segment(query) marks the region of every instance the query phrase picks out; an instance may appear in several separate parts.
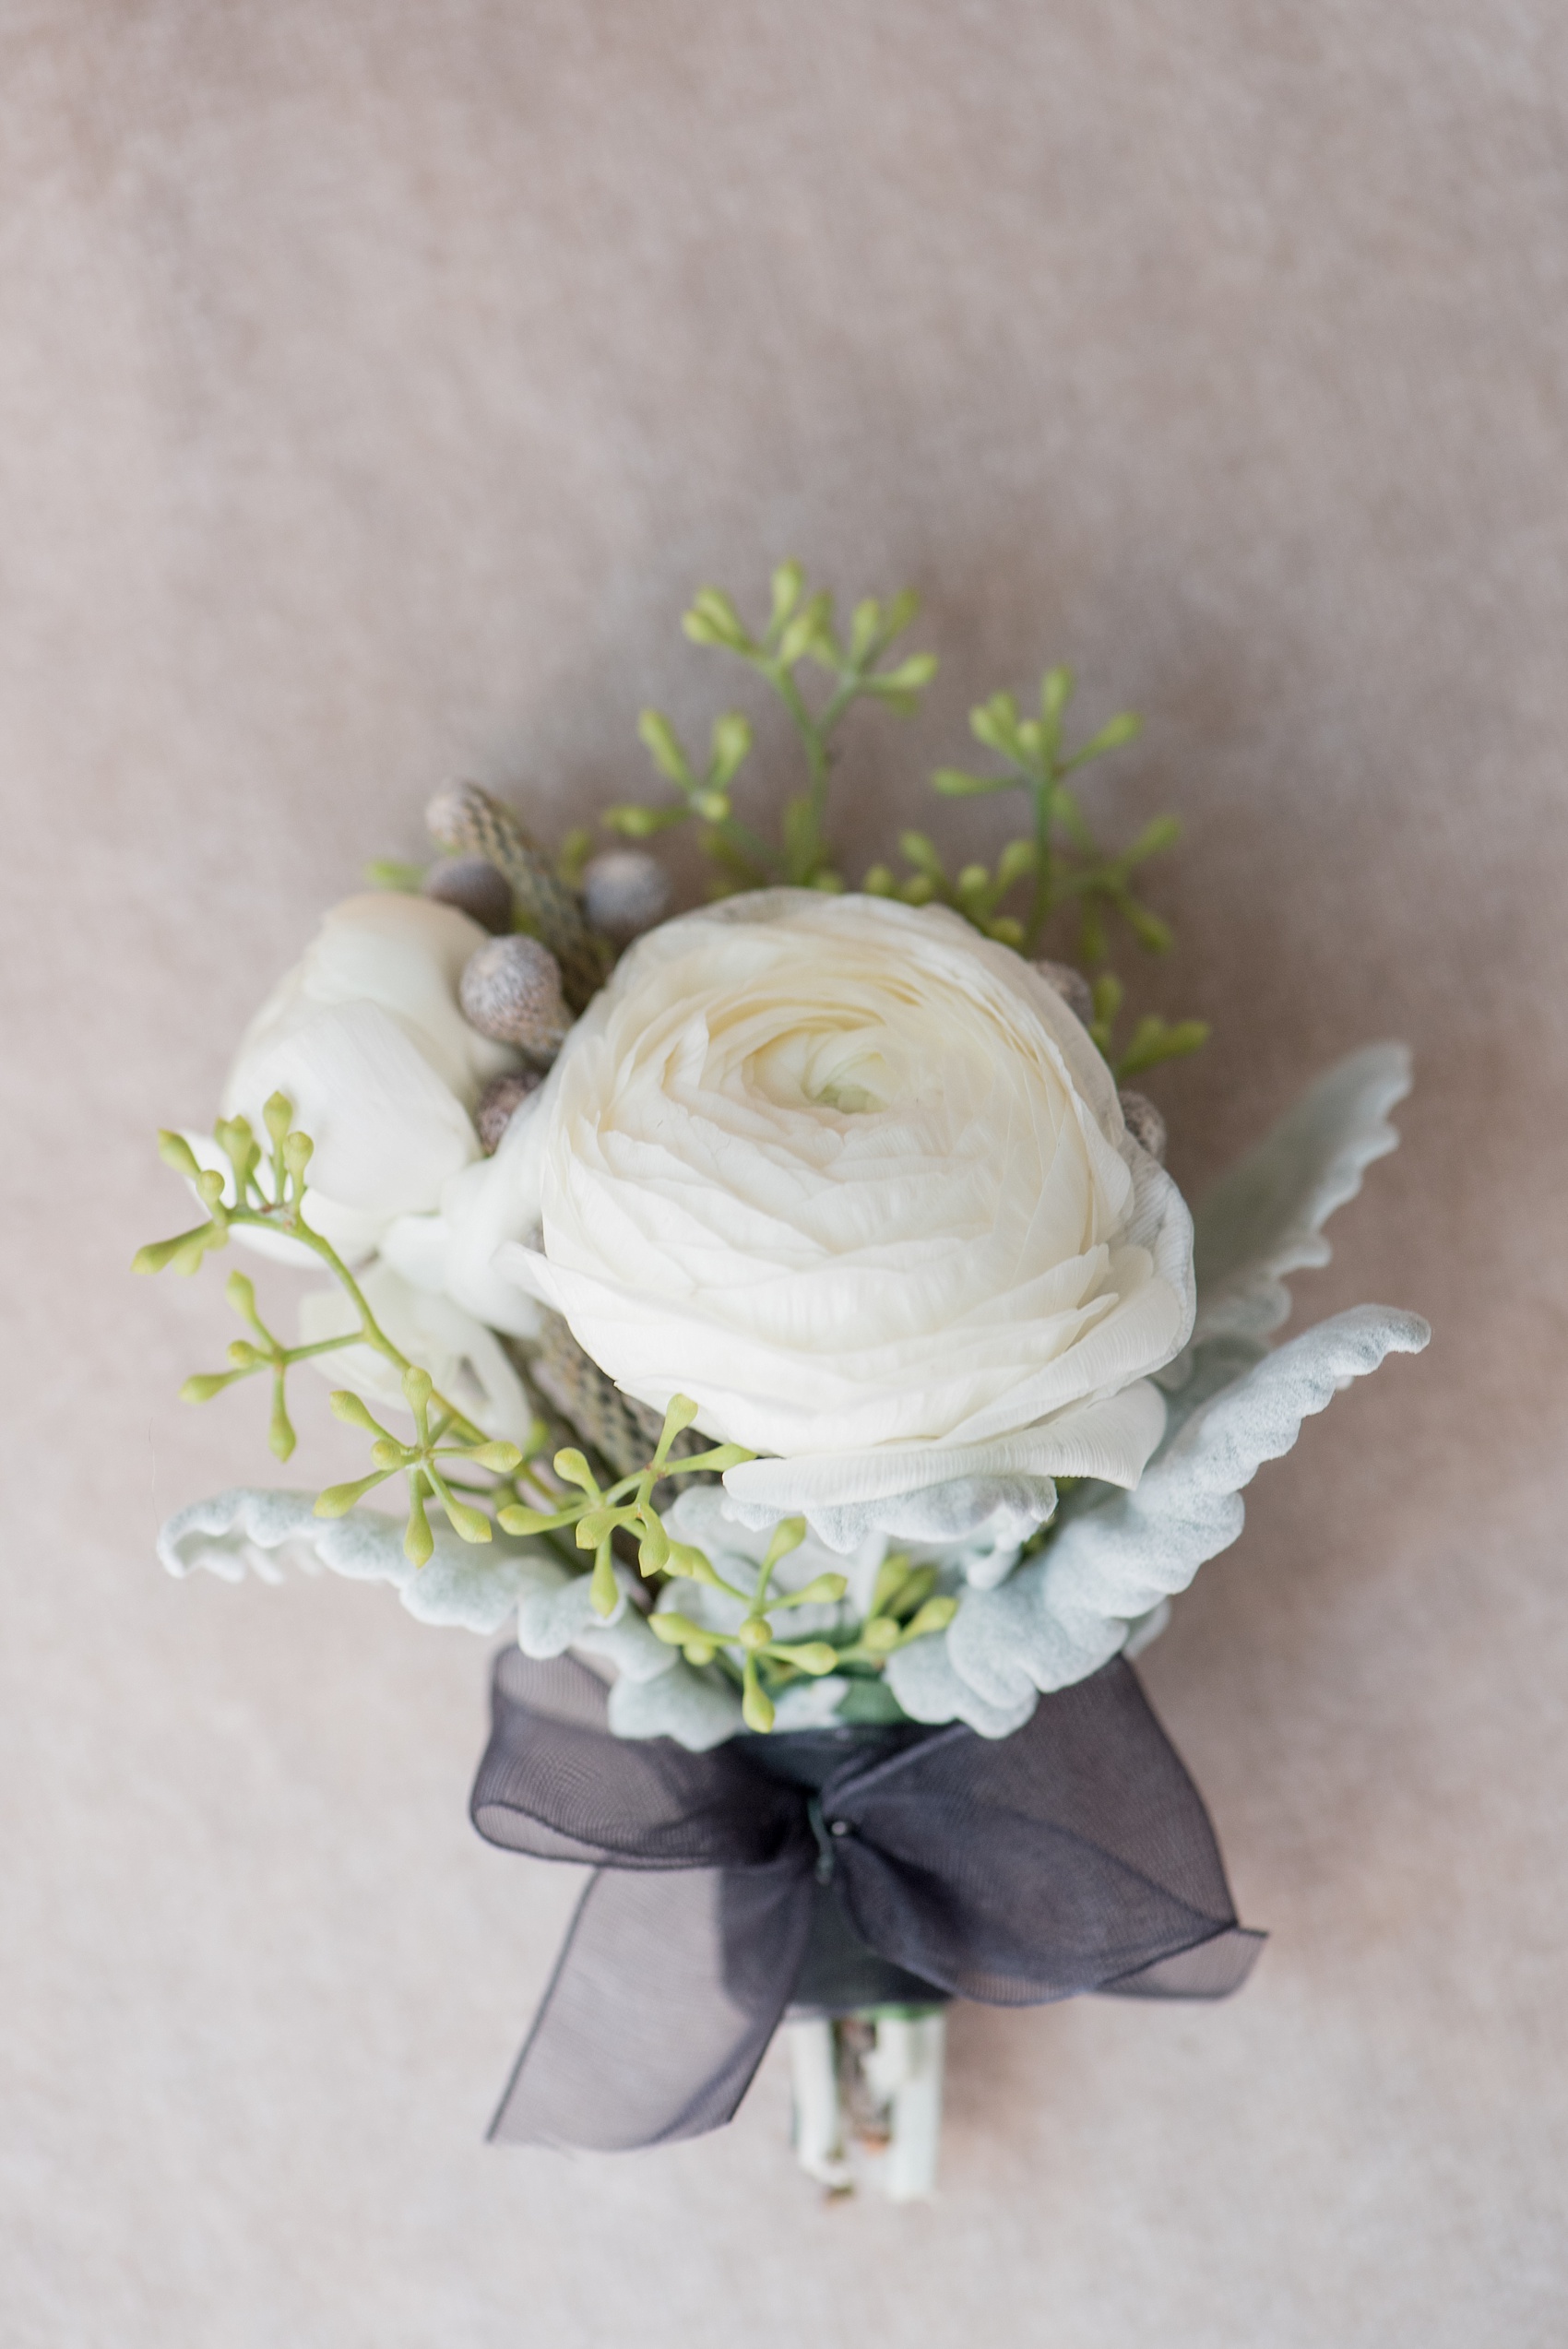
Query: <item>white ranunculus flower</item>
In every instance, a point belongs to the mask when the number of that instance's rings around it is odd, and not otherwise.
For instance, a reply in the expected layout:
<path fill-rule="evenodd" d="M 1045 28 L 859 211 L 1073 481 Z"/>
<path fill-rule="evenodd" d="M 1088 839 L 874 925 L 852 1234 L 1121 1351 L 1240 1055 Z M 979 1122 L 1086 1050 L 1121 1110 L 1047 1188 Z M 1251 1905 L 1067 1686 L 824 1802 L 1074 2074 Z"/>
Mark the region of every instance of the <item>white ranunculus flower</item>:
<path fill-rule="evenodd" d="M 313 1136 L 307 1217 L 343 1254 L 358 1259 L 375 1248 L 395 1217 L 435 1209 L 449 1178 L 481 1155 L 469 1113 L 489 1079 L 517 1065 L 516 1054 L 469 1027 L 457 1006 L 457 985 L 464 965 L 489 934 L 456 908 L 421 897 L 391 893 L 354 896 L 332 909 L 307 952 L 269 995 L 244 1034 L 223 1092 L 223 1113 L 245 1115 L 260 1135 L 266 1099 L 279 1090 L 293 1103 L 296 1124 Z"/>
<path fill-rule="evenodd" d="M 1172 1182 L 1126 1133 L 1109 1068 L 1062 1000 L 1012 951 L 981 939 L 954 914 L 872 898 L 779 890 L 742 896 L 667 924 L 634 946 L 570 1036 L 548 1083 L 519 1116 L 471 1199 L 500 1187 L 513 1228 L 538 1228 L 538 1244 L 502 1243 L 488 1260 L 489 1305 L 468 1281 L 466 1303 L 500 1325 L 524 1290 L 561 1311 L 581 1345 L 626 1392 L 659 1410 L 679 1391 L 696 1399 L 703 1430 L 766 1455 L 727 1475 L 731 1509 L 753 1524 L 801 1511 L 839 1552 L 878 1529 L 908 1538 L 951 1539 L 987 1521 L 1021 1529 L 1049 1514 L 1059 1472 L 1133 1486 L 1163 1431 L 1164 1403 L 1148 1377 L 1184 1345 L 1194 1314 L 1191 1219 Z"/>

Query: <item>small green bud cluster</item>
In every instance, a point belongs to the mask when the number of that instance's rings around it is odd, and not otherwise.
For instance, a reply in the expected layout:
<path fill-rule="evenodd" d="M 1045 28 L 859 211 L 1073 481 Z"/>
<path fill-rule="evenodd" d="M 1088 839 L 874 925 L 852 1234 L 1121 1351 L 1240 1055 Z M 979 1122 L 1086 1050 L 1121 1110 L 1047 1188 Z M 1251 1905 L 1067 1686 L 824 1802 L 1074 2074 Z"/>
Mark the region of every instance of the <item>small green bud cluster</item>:
<path fill-rule="evenodd" d="M 569 1446 L 557 1451 L 552 1463 L 556 1475 L 575 1494 L 546 1509 L 514 1502 L 499 1510 L 499 1523 L 508 1532 L 524 1536 L 550 1534 L 570 1528 L 576 1547 L 594 1553 L 590 1596 L 595 1611 L 604 1619 L 613 1613 L 621 1596 L 613 1571 L 613 1537 L 619 1530 L 636 1541 L 639 1566 L 644 1575 L 693 1573 L 707 1564 L 701 1552 L 671 1537 L 653 1501 L 654 1489 L 669 1472 L 671 1447 L 696 1418 L 697 1405 L 679 1394 L 671 1402 L 652 1459 L 642 1468 L 604 1488 L 582 1450 Z M 724 1444 L 679 1459 L 680 1474 L 718 1473 L 754 1456 L 742 1446 Z"/>
<path fill-rule="evenodd" d="M 761 1680 L 762 1666 L 782 1667 L 785 1678 L 799 1673 L 818 1678 L 836 1669 L 841 1650 L 826 1639 L 795 1642 L 778 1638 L 771 1616 L 792 1608 L 811 1604 L 837 1604 L 847 1593 L 847 1577 L 834 1572 L 820 1574 L 797 1592 L 770 1594 L 771 1577 L 778 1562 L 802 1545 L 807 1531 L 803 1516 L 782 1520 L 775 1528 L 752 1592 L 745 1592 L 724 1579 L 699 1550 L 670 1571 L 683 1572 L 689 1579 L 721 1591 L 740 1603 L 743 1613 L 735 1629 L 719 1631 L 674 1610 L 655 1613 L 650 1628 L 669 1644 L 681 1646 L 687 1662 L 698 1667 L 708 1664 L 721 1648 L 737 1650 L 741 1666 L 742 1716 L 751 1729 L 764 1733 L 772 1728 L 776 1709 Z"/>
<path fill-rule="evenodd" d="M 783 1595 L 769 1592 L 774 1567 L 805 1538 L 805 1520 L 798 1516 L 782 1522 L 774 1531 L 753 1592 L 745 1593 L 723 1579 L 705 1559 L 692 1577 L 739 1600 L 744 1612 L 734 1630 L 720 1631 L 680 1613 L 661 1610 L 650 1619 L 656 1635 L 681 1647 L 689 1664 L 707 1665 L 722 1646 L 740 1651 L 742 1715 L 751 1729 L 764 1733 L 772 1727 L 776 1710 L 761 1675 L 766 1666 L 775 1686 L 802 1673 L 815 1678 L 842 1669 L 880 1672 L 892 1654 L 913 1640 L 944 1631 L 956 1614 L 956 1599 L 935 1593 L 936 1569 L 913 1566 L 902 1553 L 889 1557 L 879 1571 L 872 1605 L 862 1621 L 846 1639 L 818 1638 L 799 1643 L 778 1638 L 771 1617 L 787 1608 L 807 1605 L 837 1605 L 847 1594 L 847 1578 L 837 1572 L 818 1574 L 799 1590 Z"/>
<path fill-rule="evenodd" d="M 434 1384 L 427 1371 L 412 1365 L 404 1371 L 401 1387 L 415 1425 L 415 1441 L 408 1444 L 381 1425 L 360 1396 L 346 1389 L 334 1392 L 329 1401 L 334 1416 L 373 1436 L 373 1471 L 364 1477 L 327 1489 L 315 1502 L 315 1515 L 330 1518 L 342 1516 L 389 1477 L 401 1472 L 408 1477 L 409 1513 L 404 1551 L 415 1567 L 425 1565 L 434 1549 L 434 1539 L 426 1512 L 429 1499 L 438 1500 L 453 1529 L 470 1545 L 487 1543 L 493 1539 L 492 1521 L 484 1512 L 457 1498 L 449 1470 L 437 1463 L 457 1461 L 511 1479 L 525 1464 L 525 1452 L 511 1442 L 485 1439 L 448 1441 L 458 1417 L 449 1406 L 433 1408 Z"/>
<path fill-rule="evenodd" d="M 901 713 L 912 710 L 936 670 L 934 656 L 919 654 L 883 663 L 919 608 L 912 593 L 857 607 L 845 639 L 836 632 L 832 595 L 807 591 L 802 567 L 791 561 L 774 571 L 769 621 L 758 635 L 747 626 L 730 594 L 711 586 L 699 590 L 683 622 L 688 639 L 739 659 L 767 682 L 783 702 L 806 753 L 807 788 L 785 805 L 780 844 L 764 837 L 734 813 L 732 785 L 753 745 L 751 723 L 733 710 L 714 720 L 707 762 L 695 762 L 664 713 L 645 710 L 638 730 L 655 765 L 678 795 L 668 806 L 622 805 L 607 810 L 603 822 L 626 838 L 646 839 L 695 817 L 719 871 L 715 895 L 783 882 L 837 892 L 846 886 L 825 836 L 831 735 L 852 702 L 868 697 Z M 1004 844 L 993 865 L 971 860 L 951 874 L 933 839 L 913 828 L 899 836 L 907 876 L 878 861 L 863 875 L 862 889 L 915 906 L 941 902 L 984 934 L 1033 958 L 1055 916 L 1071 911 L 1077 919 L 1077 959 L 1091 971 L 1109 959 L 1107 919 L 1114 915 L 1146 952 L 1164 953 L 1172 942 L 1169 926 L 1135 892 L 1137 868 L 1175 844 L 1181 825 L 1171 815 L 1156 818 L 1120 851 L 1100 847 L 1069 777 L 1138 738 L 1142 722 L 1133 712 L 1117 715 L 1075 749 L 1064 746 L 1063 726 L 1075 685 L 1071 669 L 1056 665 L 1042 677 L 1037 715 L 1024 715 L 1011 693 L 998 692 L 970 712 L 970 731 L 1003 765 L 996 774 L 944 766 L 932 777 L 936 791 L 951 800 L 1021 791 L 1031 807 L 1031 831 Z M 1199 1048 L 1207 1036 L 1205 1023 L 1145 1017 L 1119 1053 L 1112 1036 L 1122 984 L 1106 971 L 1092 1032 L 1120 1078 Z M 832 680 L 826 700 L 814 708 L 798 673 L 810 663 Z"/>
<path fill-rule="evenodd" d="M 700 767 L 688 754 L 669 718 L 658 710 L 644 711 L 638 731 L 656 765 L 679 797 L 664 809 L 624 804 L 605 812 L 604 824 L 629 839 L 645 839 L 695 817 L 704 828 L 704 844 L 719 868 L 718 894 L 779 882 L 836 891 L 846 885 L 825 839 L 831 737 L 851 705 L 867 698 L 900 714 L 912 711 L 937 670 L 934 655 L 908 654 L 886 665 L 887 656 L 918 612 L 918 598 L 905 592 L 885 605 L 872 598 L 857 606 L 845 638 L 837 632 L 832 594 L 808 591 L 802 565 L 789 561 L 774 570 L 768 622 L 754 635 L 724 589 L 699 589 L 682 624 L 690 641 L 736 657 L 778 695 L 800 738 L 807 765 L 807 787 L 784 810 L 781 842 L 772 842 L 734 815 L 732 786 L 754 744 L 752 725 L 742 712 L 725 712 L 712 725 L 708 755 Z M 827 694 L 814 706 L 801 673 L 809 663 L 830 680 Z"/>
<path fill-rule="evenodd" d="M 301 1212 L 313 1145 L 309 1136 L 292 1127 L 292 1106 L 281 1093 L 272 1095 L 262 1112 L 270 1148 L 267 1153 L 244 1117 L 219 1121 L 214 1135 L 231 1165 L 229 1180 L 217 1169 L 202 1169 L 183 1135 L 161 1132 L 158 1144 L 163 1162 L 191 1183 L 208 1209 L 208 1221 L 169 1240 L 142 1247 L 133 1261 L 133 1272 L 153 1274 L 167 1268 L 188 1275 L 198 1270 L 208 1252 L 225 1245 L 235 1223 L 275 1219 L 291 1230 Z M 297 1441 L 285 1402 L 286 1372 L 292 1363 L 315 1348 L 286 1348 L 259 1319 L 252 1281 L 236 1271 L 227 1285 L 228 1299 L 254 1335 L 231 1344 L 227 1371 L 194 1374 L 181 1389 L 183 1399 L 203 1403 L 241 1379 L 267 1370 L 272 1374 L 272 1405 L 268 1441 L 276 1458 L 287 1460 Z"/>
<path fill-rule="evenodd" d="M 954 909 L 983 934 L 1034 959 L 1058 914 L 1076 917 L 1076 960 L 1100 980 L 1091 1032 L 1120 1080 L 1199 1048 L 1209 1033 L 1205 1022 L 1145 1016 L 1120 1048 L 1114 1033 L 1123 988 L 1109 969 L 1108 919 L 1115 918 L 1146 953 L 1166 953 L 1172 932 L 1134 886 L 1140 867 L 1175 844 L 1182 827 L 1172 815 L 1156 817 L 1126 847 L 1111 852 L 1099 845 L 1069 777 L 1139 737 L 1142 720 L 1123 711 L 1075 748 L 1065 747 L 1063 731 L 1075 686 L 1072 670 L 1058 664 L 1042 676 L 1036 714 L 1024 715 L 1012 693 L 997 692 L 969 712 L 972 736 L 1002 763 L 999 773 L 944 765 L 931 778 L 940 796 L 961 801 L 1020 791 L 1032 810 L 1030 832 L 1004 844 L 993 864 L 971 860 L 953 873 L 927 832 L 906 828 L 898 841 L 906 875 L 879 860 L 863 874 L 862 890 L 916 906 L 938 902 Z M 682 623 L 690 641 L 739 660 L 778 694 L 801 741 L 806 766 L 806 787 L 784 806 L 780 839 L 769 838 L 736 813 L 734 786 L 754 745 L 753 724 L 741 710 L 726 710 L 712 722 L 707 757 L 694 758 L 664 712 L 644 710 L 638 733 L 674 799 L 663 807 L 627 802 L 607 809 L 600 821 L 627 840 L 645 841 L 694 819 L 716 870 L 714 896 L 782 883 L 839 892 L 847 885 L 826 836 L 833 734 L 852 704 L 866 699 L 908 715 L 937 670 L 934 655 L 893 652 L 920 608 L 913 592 L 861 601 L 841 634 L 829 591 L 809 590 L 802 566 L 790 560 L 774 569 L 767 622 L 754 631 L 723 588 L 698 590 Z M 437 836 L 488 856 L 515 881 L 539 862 L 510 813 L 469 786 L 434 803 Z M 568 836 L 548 885 L 560 896 L 580 897 L 591 854 L 591 836 L 581 828 Z M 421 886 L 420 870 L 388 863 L 374 870 L 386 885 Z M 826 696 L 807 692 L 806 671 L 826 673 Z"/>
<path fill-rule="evenodd" d="M 204 1171 L 183 1136 L 164 1133 L 159 1145 L 165 1163 L 194 1184 L 209 1210 L 209 1223 L 137 1252 L 133 1270 L 195 1272 L 209 1250 L 225 1244 L 232 1228 L 249 1225 L 280 1231 L 317 1256 L 342 1284 L 359 1317 L 353 1329 L 306 1344 L 289 1347 L 262 1321 L 252 1280 L 236 1270 L 226 1284 L 227 1299 L 251 1333 L 229 1345 L 227 1370 L 194 1374 L 181 1387 L 182 1399 L 200 1404 L 257 1372 L 269 1372 L 273 1390 L 268 1444 L 279 1462 L 291 1457 L 298 1440 L 288 1410 L 287 1375 L 300 1362 L 350 1346 L 369 1347 L 398 1370 L 415 1427 L 415 1441 L 406 1444 L 380 1425 L 359 1396 L 345 1389 L 333 1394 L 330 1406 L 338 1418 L 374 1436 L 372 1475 L 331 1488 L 317 1499 L 316 1514 L 338 1517 L 395 1473 L 406 1474 L 410 1500 L 405 1552 L 417 1566 L 428 1561 L 434 1546 L 425 1504 L 434 1497 L 464 1540 L 480 1544 L 493 1539 L 491 1518 L 454 1492 L 454 1462 L 503 1479 L 499 1490 L 515 1492 L 518 1474 L 529 1474 L 529 1454 L 515 1444 L 493 1441 L 434 1390 L 429 1373 L 402 1354 L 383 1333 L 350 1270 L 307 1218 L 305 1174 L 315 1148 L 310 1136 L 294 1127 L 292 1104 L 276 1092 L 263 1108 L 269 1156 L 244 1117 L 220 1121 L 213 1132 L 232 1169 L 230 1183 L 216 1170 Z M 529 1453 L 547 1440 L 541 1425 L 530 1434 Z"/>

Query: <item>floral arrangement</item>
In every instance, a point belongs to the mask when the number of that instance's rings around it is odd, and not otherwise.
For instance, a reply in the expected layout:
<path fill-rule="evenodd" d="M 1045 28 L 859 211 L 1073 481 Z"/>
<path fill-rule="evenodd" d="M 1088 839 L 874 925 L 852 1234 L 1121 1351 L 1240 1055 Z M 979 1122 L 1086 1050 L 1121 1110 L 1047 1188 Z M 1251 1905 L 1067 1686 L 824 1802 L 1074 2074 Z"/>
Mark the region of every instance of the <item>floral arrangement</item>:
<path fill-rule="evenodd" d="M 640 725 L 666 798 L 609 808 L 610 848 L 577 831 L 550 856 L 505 805 L 469 784 L 431 802 L 434 863 L 372 867 L 373 892 L 339 906 L 244 1035 L 211 1134 L 165 1133 L 160 1150 L 199 1199 L 201 1221 L 137 1255 L 137 1269 L 194 1273 L 230 1241 L 325 1275 L 285 1337 L 236 1269 L 226 1292 L 245 1330 L 186 1399 L 266 1381 L 273 1455 L 291 1455 L 297 1369 L 327 1373 L 332 1411 L 368 1442 L 365 1473 L 320 1493 L 240 1487 L 178 1512 L 160 1537 L 170 1570 L 277 1575 L 280 1557 L 394 1585 L 421 1621 L 518 1634 L 496 1663 L 493 1732 L 472 1798 L 480 1831 L 505 1846 L 596 1864 L 576 1927 L 497 2119 L 498 2135 L 604 2147 L 650 2144 L 728 2119 L 780 2020 L 789 2020 L 801 2162 L 834 2189 L 862 2170 L 902 2197 L 933 2182 L 944 2003 L 956 1995 L 1016 2004 L 1080 1991 L 1212 1998 L 1243 1978 L 1259 1940 L 1238 1926 L 1206 1814 L 1130 1668 L 1198 1567 L 1238 1537 L 1245 1485 L 1344 1384 L 1429 1336 L 1415 1315 L 1369 1304 L 1277 1344 L 1291 1273 L 1327 1261 L 1322 1225 L 1396 1138 L 1386 1116 L 1409 1086 L 1404 1049 L 1373 1044 L 1331 1069 L 1192 1214 L 1167 1171 L 1160 1113 L 1126 1082 L 1205 1041 L 1200 1021 L 1123 1020 L 1114 943 L 1163 955 L 1171 934 L 1140 895 L 1143 868 L 1178 836 L 1170 817 L 1108 850 L 1086 813 L 1079 777 L 1139 730 L 1128 716 L 1069 748 L 1070 672 L 1049 670 L 1031 715 L 1000 692 L 970 716 L 986 765 L 933 776 L 947 799 L 1016 793 L 1026 822 L 994 861 L 950 870 L 919 830 L 850 888 L 831 844 L 836 729 L 857 702 L 909 711 L 936 663 L 900 648 L 916 599 L 861 602 L 847 627 L 787 563 L 759 634 L 717 588 L 697 594 L 683 627 L 778 694 L 799 738 L 805 775 L 775 837 L 738 806 L 753 728 L 728 710 L 699 758 L 658 711 Z M 671 918 L 671 884 L 647 842 L 690 825 L 712 873 L 707 904 Z"/>

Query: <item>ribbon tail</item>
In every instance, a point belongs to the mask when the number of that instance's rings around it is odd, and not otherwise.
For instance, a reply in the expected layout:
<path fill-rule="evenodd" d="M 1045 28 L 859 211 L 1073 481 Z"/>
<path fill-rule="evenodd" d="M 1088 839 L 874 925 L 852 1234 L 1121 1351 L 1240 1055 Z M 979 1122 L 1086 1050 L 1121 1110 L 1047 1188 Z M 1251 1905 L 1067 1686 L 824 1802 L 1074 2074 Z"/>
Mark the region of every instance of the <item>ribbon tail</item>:
<path fill-rule="evenodd" d="M 1268 1936 L 1262 1930 L 1232 1925 L 1186 1948 L 1100 1986 L 1103 1994 L 1172 2000 L 1213 2000 L 1229 1996 L 1244 1985 Z"/>
<path fill-rule="evenodd" d="M 604 2151 L 630 2151 L 705 2134 L 733 2118 L 782 2016 L 803 1956 L 813 1912 L 811 1869 L 795 1857 L 754 1868 L 597 1870 L 585 1891 L 544 1998 L 489 2132 L 492 2141 Z"/>

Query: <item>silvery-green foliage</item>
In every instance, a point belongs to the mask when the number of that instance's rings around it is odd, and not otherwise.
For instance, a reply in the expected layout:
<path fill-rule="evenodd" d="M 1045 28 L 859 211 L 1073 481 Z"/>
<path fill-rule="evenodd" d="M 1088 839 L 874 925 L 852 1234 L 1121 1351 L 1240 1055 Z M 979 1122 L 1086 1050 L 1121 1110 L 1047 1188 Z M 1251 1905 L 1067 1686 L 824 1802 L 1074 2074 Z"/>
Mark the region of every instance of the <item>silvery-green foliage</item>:
<path fill-rule="evenodd" d="M 517 1628 L 519 1646 L 529 1656 L 546 1660 L 574 1648 L 612 1666 L 619 1676 L 636 1681 L 646 1681 L 669 1671 L 674 1653 L 660 1643 L 648 1630 L 644 1617 L 627 1599 L 636 1577 L 617 1562 L 612 1572 L 621 1596 L 610 1617 L 600 1618 L 592 1604 L 591 1579 L 544 1555 L 535 1555 L 525 1565 L 518 1592 Z"/>
<path fill-rule="evenodd" d="M 361 1506 L 334 1520 L 316 1516 L 315 1492 L 238 1487 L 189 1505 L 170 1517 L 158 1536 L 158 1555 L 167 1570 L 180 1578 L 201 1567 L 234 1583 L 250 1572 L 271 1583 L 281 1582 L 284 1559 L 308 1572 L 323 1568 L 351 1579 L 391 1583 L 410 1614 L 426 1624 L 460 1627 L 487 1636 L 501 1628 L 512 1612 L 534 1552 L 530 1546 L 500 1538 L 480 1549 L 464 1542 L 445 1524 L 434 1525 L 434 1551 L 423 1567 L 415 1567 L 404 1554 L 402 1524 Z"/>
<path fill-rule="evenodd" d="M 1012 1473 L 987 1473 L 954 1476 L 914 1490 L 885 1498 L 813 1503 L 809 1512 L 811 1523 L 841 1568 L 848 1554 L 858 1554 L 869 1539 L 908 1547 L 959 1545 L 973 1537 L 991 1547 L 1000 1538 L 1015 1554 L 1030 1533 L 1050 1519 L 1056 1503 L 1056 1486 L 1051 1475 L 1021 1469 Z M 771 1498 L 757 1503 L 738 1493 L 731 1501 L 736 1515 L 766 1536 L 785 1503 Z M 1005 1439 L 966 1448 L 966 1455 L 984 1460 L 1005 1453 Z"/>
<path fill-rule="evenodd" d="M 889 1661 L 886 1680 L 902 1709 L 914 1720 L 935 1724 L 961 1721 L 986 1738 L 1000 1738 L 1011 1735 L 1029 1719 L 1038 1701 L 1039 1691 L 1027 1679 L 1011 1697 L 994 1702 L 958 1673 L 951 1655 L 951 1627 L 947 1634 L 916 1643 Z M 976 1603 L 972 1596 L 956 1619 Z"/>
<path fill-rule="evenodd" d="M 636 1578 L 618 1562 L 613 1572 L 622 1596 L 612 1615 L 601 1619 L 591 1604 L 590 1579 L 547 1557 L 534 1557 L 523 1571 L 517 1614 L 518 1640 L 525 1654 L 544 1660 L 572 1649 L 590 1664 L 609 1664 L 615 1676 L 608 1699 L 609 1726 L 616 1736 L 636 1738 L 668 1736 L 692 1750 L 707 1750 L 743 1726 L 738 1693 L 716 1671 L 694 1671 L 675 1649 L 658 1641 L 627 1596 Z"/>
<path fill-rule="evenodd" d="M 962 1717 L 985 1735 L 1005 1734 L 987 1718 L 1016 1726 L 1034 1703 L 1034 1692 L 1068 1686 L 1096 1670 L 1124 1646 L 1130 1628 L 1190 1583 L 1200 1565 L 1236 1540 L 1243 1523 L 1242 1491 L 1264 1461 L 1283 1455 L 1295 1442 L 1303 1418 L 1324 1408 L 1337 1389 L 1376 1368 L 1390 1351 L 1418 1352 L 1431 1336 L 1427 1324 L 1414 1314 L 1369 1304 L 1335 1316 L 1259 1360 L 1190 1413 L 1131 1492 L 1111 1494 L 1073 1518 L 1046 1550 L 994 1590 L 970 1593 L 945 1636 L 945 1671 L 912 1649 L 890 1659 L 886 1678 L 900 1703 L 919 1719 Z"/>
<path fill-rule="evenodd" d="M 1293 1271 L 1327 1264 L 1332 1252 L 1322 1228 L 1329 1215 L 1359 1192 L 1365 1167 L 1397 1146 L 1398 1136 L 1386 1113 L 1411 1089 L 1410 1054 L 1401 1043 L 1384 1042 L 1360 1050 L 1326 1072 L 1258 1144 L 1206 1196 L 1194 1216 L 1198 1307 L 1193 1344 L 1225 1335 L 1262 1340 L 1288 1318 L 1291 1302 L 1283 1277 Z M 1176 1364 L 1161 1382 L 1178 1384 Z"/>
<path fill-rule="evenodd" d="M 663 1652 L 671 1657 L 671 1668 L 647 1682 L 620 1678 L 609 1691 L 608 1722 L 612 1734 L 628 1738 L 669 1737 L 692 1751 L 705 1751 L 741 1731 L 744 1726 L 739 1692 L 712 1667 L 700 1671 L 687 1665 L 671 1649 Z"/>

